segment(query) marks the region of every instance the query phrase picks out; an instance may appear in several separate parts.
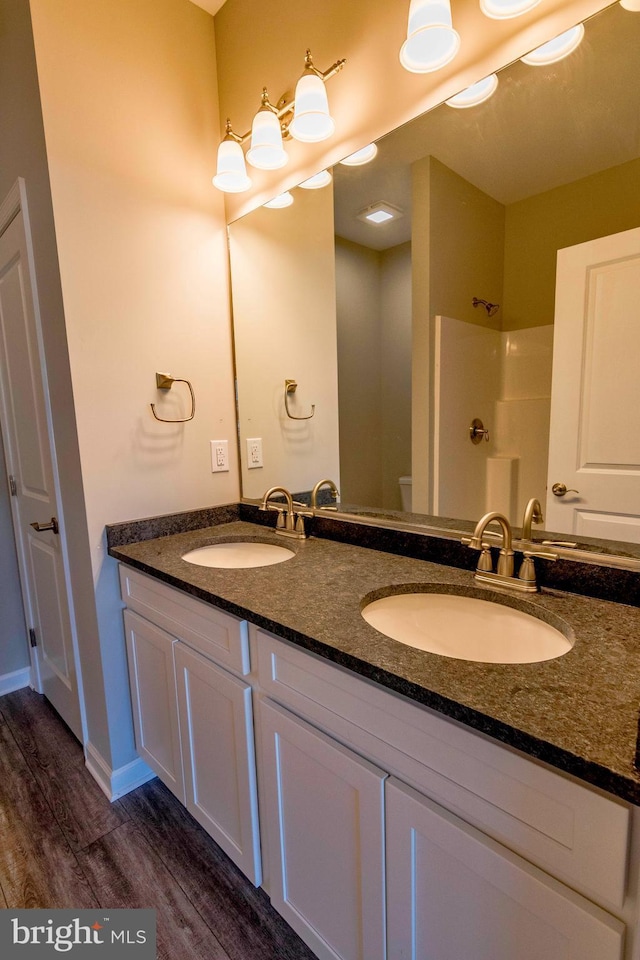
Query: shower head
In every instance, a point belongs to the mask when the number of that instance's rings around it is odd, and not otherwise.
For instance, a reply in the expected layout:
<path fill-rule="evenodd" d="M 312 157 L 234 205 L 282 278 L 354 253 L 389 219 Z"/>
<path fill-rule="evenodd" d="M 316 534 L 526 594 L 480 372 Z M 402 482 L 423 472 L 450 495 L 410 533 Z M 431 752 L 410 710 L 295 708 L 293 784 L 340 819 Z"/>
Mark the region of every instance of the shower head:
<path fill-rule="evenodd" d="M 499 304 L 491 303 L 485 300 L 474 297 L 472 300 L 472 304 L 474 308 L 480 305 L 484 306 L 486 310 L 489 317 L 493 317 L 498 311 L 500 306 Z"/>

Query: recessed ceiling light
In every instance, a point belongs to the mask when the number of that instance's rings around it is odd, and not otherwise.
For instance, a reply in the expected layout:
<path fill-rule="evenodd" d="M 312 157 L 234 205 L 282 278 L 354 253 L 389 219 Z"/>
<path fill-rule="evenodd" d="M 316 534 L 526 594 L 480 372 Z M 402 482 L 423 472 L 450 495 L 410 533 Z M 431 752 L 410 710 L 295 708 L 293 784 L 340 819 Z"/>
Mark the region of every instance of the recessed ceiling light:
<path fill-rule="evenodd" d="M 364 221 L 378 225 L 393 220 L 398 219 L 405 214 L 402 210 L 386 202 L 381 201 L 370 205 L 365 208 L 357 214 L 357 218 Z"/>
<path fill-rule="evenodd" d="M 453 97 L 444 102 L 448 105 L 459 109 L 466 108 L 478 105 L 484 102 L 490 98 L 496 90 L 498 85 L 498 78 L 496 74 L 492 74 L 468 87 Z"/>
<path fill-rule="evenodd" d="M 369 162 L 374 159 L 378 151 L 377 145 L 375 143 L 371 143 L 341 160 L 340 163 L 349 166 L 358 166 Z"/>
<path fill-rule="evenodd" d="M 531 65 L 546 65 L 557 62 L 570 54 L 578 47 L 584 36 L 584 24 L 578 24 L 549 41 L 540 46 L 521 58 L 522 62 Z"/>
<path fill-rule="evenodd" d="M 326 186 L 332 182 L 332 174 L 327 170 L 323 170 L 299 184 L 298 186 L 304 189 L 318 189 Z"/>
<path fill-rule="evenodd" d="M 287 207 L 294 203 L 294 199 L 291 193 L 287 191 L 277 196 L 270 201 L 263 204 L 263 206 L 272 209 L 279 209 Z"/>

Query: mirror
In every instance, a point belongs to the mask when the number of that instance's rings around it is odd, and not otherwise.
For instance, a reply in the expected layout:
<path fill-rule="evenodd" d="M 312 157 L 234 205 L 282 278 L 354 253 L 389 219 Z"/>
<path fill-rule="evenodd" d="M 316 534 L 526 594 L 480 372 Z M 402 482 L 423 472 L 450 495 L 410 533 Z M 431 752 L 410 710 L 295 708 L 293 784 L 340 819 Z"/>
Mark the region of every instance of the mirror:
<path fill-rule="evenodd" d="M 525 502 L 535 495 L 546 505 L 557 250 L 640 227 L 640 114 L 637 93 L 640 76 L 640 16 L 615 4 L 588 21 L 582 45 L 567 59 L 546 67 L 530 67 L 519 61 L 500 71 L 497 93 L 482 105 L 459 110 L 444 104 L 381 139 L 377 159 L 364 167 L 335 166 L 333 188 L 294 191 L 295 204 L 283 210 L 259 209 L 230 225 L 230 242 L 243 496 L 259 497 L 269 485 L 283 483 L 296 492 L 308 491 L 324 475 L 340 481 L 341 501 L 359 512 L 401 518 L 410 504 L 408 520 L 451 528 L 458 521 L 475 521 L 487 509 L 501 509 L 519 527 Z M 401 214 L 376 228 L 361 218 L 363 212 L 381 200 Z M 490 437 L 472 444 L 469 429 L 477 417 Z M 309 419 L 291 419 L 284 404 L 286 379 L 295 379 L 289 412 Z M 603 534 L 608 540 L 637 541 L 631 522 L 621 535 Z M 255 439 L 262 439 L 263 467 L 250 462 Z M 629 444 L 627 475 L 640 472 L 633 443 Z M 584 527 L 579 540 L 592 541 L 595 527 Z"/>

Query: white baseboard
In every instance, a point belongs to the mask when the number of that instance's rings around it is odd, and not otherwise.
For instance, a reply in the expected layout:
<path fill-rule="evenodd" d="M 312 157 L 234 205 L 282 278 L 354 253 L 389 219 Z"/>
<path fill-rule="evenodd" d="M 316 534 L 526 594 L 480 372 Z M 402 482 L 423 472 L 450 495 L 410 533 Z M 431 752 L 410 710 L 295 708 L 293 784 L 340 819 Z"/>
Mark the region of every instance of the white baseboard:
<path fill-rule="evenodd" d="M 27 667 L 20 670 L 5 674 L 0 676 L 0 696 L 13 692 L 31 685 L 31 668 Z"/>
<path fill-rule="evenodd" d="M 86 746 L 85 759 L 85 765 L 109 800 L 113 801 L 128 793 L 149 780 L 153 779 L 156 775 L 143 760 L 139 758 L 113 771 L 90 741 Z"/>

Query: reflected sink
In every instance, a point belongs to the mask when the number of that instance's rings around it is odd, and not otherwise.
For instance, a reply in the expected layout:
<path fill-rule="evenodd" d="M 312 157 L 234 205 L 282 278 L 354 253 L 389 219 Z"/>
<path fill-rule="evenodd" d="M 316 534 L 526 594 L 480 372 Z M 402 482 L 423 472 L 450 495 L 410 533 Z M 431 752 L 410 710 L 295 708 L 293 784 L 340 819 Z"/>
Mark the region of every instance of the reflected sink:
<path fill-rule="evenodd" d="M 534 616 L 499 602 L 474 596 L 432 592 L 407 592 L 391 594 L 367 603 L 361 611 L 363 618 L 380 633 L 415 648 L 451 658 L 488 663 L 532 663 L 560 657 L 572 648 L 573 642 L 569 628 L 562 624 L 567 633 Z"/>
<path fill-rule="evenodd" d="M 196 548 L 182 555 L 182 559 L 190 563 L 207 567 L 233 569 L 249 568 L 273 565 L 287 560 L 295 556 L 294 552 L 286 547 L 271 543 L 247 541 L 224 541 Z"/>

